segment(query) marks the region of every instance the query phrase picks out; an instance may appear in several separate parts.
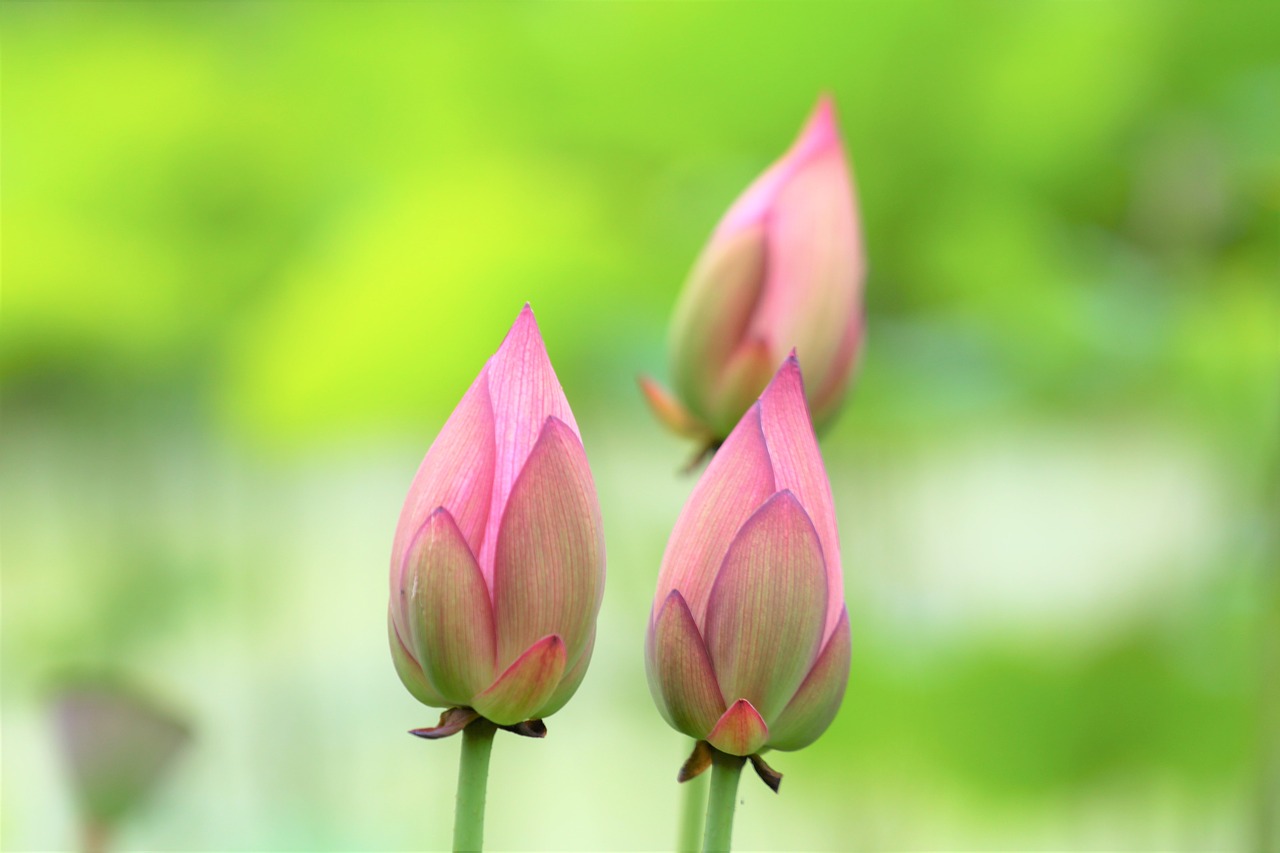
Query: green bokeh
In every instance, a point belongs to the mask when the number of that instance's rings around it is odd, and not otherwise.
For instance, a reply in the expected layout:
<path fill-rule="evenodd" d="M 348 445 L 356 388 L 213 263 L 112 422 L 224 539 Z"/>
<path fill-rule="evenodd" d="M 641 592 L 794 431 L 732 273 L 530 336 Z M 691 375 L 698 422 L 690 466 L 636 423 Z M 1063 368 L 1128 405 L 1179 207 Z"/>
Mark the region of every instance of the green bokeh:
<path fill-rule="evenodd" d="M 130 670 L 187 708 L 197 734 L 192 754 L 126 840 L 146 849 L 403 849 L 446 844 L 455 747 L 410 743 L 403 731 L 432 721 L 397 685 L 384 647 L 385 561 L 400 499 L 429 441 L 526 300 L 531 302 L 593 460 L 605 516 L 610 573 L 593 671 L 544 744 L 497 742 L 490 837 L 499 848 L 651 850 L 672 838 L 680 744 L 649 705 L 638 652 L 661 548 L 691 484 L 674 473 L 689 449 L 660 434 L 637 398 L 635 374 L 663 374 L 665 321 L 690 263 L 730 200 L 788 144 L 819 92 L 833 94 L 855 171 L 868 249 L 867 342 L 850 406 L 823 442 L 838 505 L 855 642 L 853 677 L 842 715 L 815 747 L 774 761 L 788 781 L 772 801 L 745 784 L 736 837 L 744 849 L 1218 849 L 1279 844 L 1277 538 L 1280 394 L 1280 15 L 1265 4 L 1080 3 L 263 3 L 3 4 L 0 512 L 3 528 L 3 847 L 64 848 L 75 839 L 68 796 L 58 774 L 39 685 L 66 665 Z M 523 772 L 545 781 L 546 801 L 531 802 Z"/>

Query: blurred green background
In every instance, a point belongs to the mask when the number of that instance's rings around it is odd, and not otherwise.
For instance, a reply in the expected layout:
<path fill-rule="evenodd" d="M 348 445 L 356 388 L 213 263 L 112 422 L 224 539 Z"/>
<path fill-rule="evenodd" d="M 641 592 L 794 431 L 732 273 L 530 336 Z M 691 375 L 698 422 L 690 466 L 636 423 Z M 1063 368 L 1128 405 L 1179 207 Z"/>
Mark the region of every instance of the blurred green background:
<path fill-rule="evenodd" d="M 810 750 L 770 758 L 787 777 L 779 797 L 745 778 L 735 837 L 741 850 L 1276 849 L 1280 645 L 1277 541 L 1280 393 L 1280 8 L 1258 3 L 73 4 L 5 3 L 2 22 L 3 287 L 0 308 L 3 789 L 0 846 L 52 850 L 75 844 L 74 815 L 48 717 L 47 689 L 65 667 L 124 670 L 188 716 L 196 738 L 160 793 L 119 839 L 126 848 L 214 850 L 394 850 L 448 845 L 458 742 L 416 742 L 404 732 L 436 719 L 397 683 L 385 642 L 386 561 L 400 503 L 426 446 L 526 299 L 531 302 L 585 439 L 604 509 L 610 570 L 593 669 L 544 742 L 501 737 L 494 754 L 488 838 L 493 849 L 642 850 L 670 848 L 685 744 L 654 711 L 643 679 L 642 637 L 662 547 L 693 481 L 675 473 L 690 451 L 651 421 L 633 385 L 639 371 L 663 375 L 665 322 L 687 269 L 728 202 L 788 145 L 820 92 L 833 93 L 857 177 L 870 261 L 866 339 L 856 391 L 824 446 L 839 513 L 855 645 L 851 686 L 837 722 Z"/>

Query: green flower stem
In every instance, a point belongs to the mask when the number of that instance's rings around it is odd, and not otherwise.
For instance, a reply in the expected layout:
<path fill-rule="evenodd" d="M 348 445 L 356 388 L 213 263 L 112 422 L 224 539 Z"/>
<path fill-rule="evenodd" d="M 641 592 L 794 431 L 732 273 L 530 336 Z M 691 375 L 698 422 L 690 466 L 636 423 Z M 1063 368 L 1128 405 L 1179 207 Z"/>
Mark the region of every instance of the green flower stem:
<path fill-rule="evenodd" d="M 727 754 L 716 750 L 713 757 L 712 776 L 707 811 L 703 850 L 707 853 L 727 853 L 730 849 L 733 819 L 739 779 L 746 758 Z"/>
<path fill-rule="evenodd" d="M 707 804 L 708 774 L 704 773 L 681 784 L 682 793 L 677 850 L 681 853 L 698 853 L 701 849 L 704 821 Z"/>
<path fill-rule="evenodd" d="M 462 745 L 458 779 L 453 846 L 454 853 L 481 851 L 483 846 L 485 803 L 489 762 L 496 726 L 487 719 L 478 718 L 463 729 Z"/>

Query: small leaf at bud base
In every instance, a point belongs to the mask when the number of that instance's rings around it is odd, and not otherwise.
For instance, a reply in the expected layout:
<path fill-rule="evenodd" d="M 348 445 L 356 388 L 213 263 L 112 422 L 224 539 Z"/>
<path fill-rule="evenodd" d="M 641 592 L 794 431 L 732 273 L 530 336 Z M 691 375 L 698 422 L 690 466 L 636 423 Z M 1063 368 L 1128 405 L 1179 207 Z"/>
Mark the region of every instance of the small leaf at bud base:
<path fill-rule="evenodd" d="M 478 720 L 484 720 L 474 709 L 463 707 L 454 707 L 443 712 L 437 726 L 410 730 L 410 734 L 426 739 L 440 739 L 456 734 Z M 548 733 L 545 724 L 542 719 L 531 719 L 511 725 L 502 725 L 497 728 L 525 737 L 544 739 Z"/>
<path fill-rule="evenodd" d="M 700 740 L 695 743 L 693 751 L 681 767 L 677 776 L 677 782 L 682 783 L 697 777 L 711 767 L 713 758 L 713 749 L 705 740 Z"/>
<path fill-rule="evenodd" d="M 761 756 L 757 753 L 748 757 L 752 765 L 758 776 L 777 794 L 784 775 L 774 770 L 765 762 Z"/>
<path fill-rule="evenodd" d="M 461 731 L 468 725 L 480 717 L 474 709 L 463 707 L 454 707 L 443 712 L 436 727 L 427 727 L 410 730 L 410 734 L 426 739 L 439 739 L 456 734 Z"/>
<path fill-rule="evenodd" d="M 695 743 L 694 749 L 679 770 L 677 777 L 679 783 L 690 781 L 710 769 L 718 756 L 723 760 L 742 760 L 742 757 L 721 752 L 704 740 L 700 740 Z M 784 775 L 774 770 L 757 752 L 746 757 L 761 780 L 777 794 Z"/>
<path fill-rule="evenodd" d="M 545 738 L 547 734 L 547 729 L 542 719 L 532 719 L 508 726 L 500 726 L 499 728 L 520 736 L 534 738 Z"/>

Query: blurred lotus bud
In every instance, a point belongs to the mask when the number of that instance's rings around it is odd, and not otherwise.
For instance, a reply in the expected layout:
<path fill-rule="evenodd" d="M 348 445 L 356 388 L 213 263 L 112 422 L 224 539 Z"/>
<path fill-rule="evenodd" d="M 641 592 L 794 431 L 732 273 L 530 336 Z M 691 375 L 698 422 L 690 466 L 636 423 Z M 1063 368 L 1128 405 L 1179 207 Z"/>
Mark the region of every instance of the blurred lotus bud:
<path fill-rule="evenodd" d="M 829 726 L 841 703 L 849 673 L 850 631 L 843 595 L 838 538 L 830 487 L 808 415 L 799 365 L 794 355 L 787 359 L 756 404 L 749 408 L 708 466 L 677 521 L 664 555 L 647 635 L 646 658 L 650 688 L 660 712 L 675 729 L 731 755 L 748 756 L 765 749 L 794 750 L 810 744 Z"/>
<path fill-rule="evenodd" d="M 852 180 L 830 100 L 823 97 L 790 150 L 751 185 L 730 207 L 697 261 L 676 306 L 669 341 L 675 396 L 647 377 L 641 379 L 642 390 L 658 418 L 675 432 L 713 442 L 723 438 L 758 396 L 787 352 L 795 350 L 806 366 L 812 420 L 819 429 L 836 414 L 847 388 L 861 339 L 865 261 Z"/>
<path fill-rule="evenodd" d="M 129 688 L 111 683 L 85 682 L 64 687 L 54 696 L 53 711 L 57 736 L 68 768 L 80 816 L 86 832 L 86 847 L 101 847 L 106 830 L 134 811 L 160 781 L 170 764 L 191 737 L 184 721 Z"/>
<path fill-rule="evenodd" d="M 566 703 L 582 680 L 590 658 L 606 568 L 599 505 L 576 423 L 547 355 L 531 309 L 526 304 L 496 354 L 487 362 L 430 447 L 410 487 L 396 530 L 390 568 L 390 644 L 397 672 L 408 690 L 425 705 L 469 710 L 500 725 L 513 726 L 552 714 Z M 466 714 L 449 717 L 466 723 Z"/>

